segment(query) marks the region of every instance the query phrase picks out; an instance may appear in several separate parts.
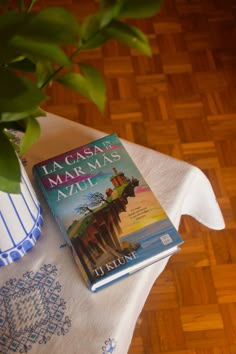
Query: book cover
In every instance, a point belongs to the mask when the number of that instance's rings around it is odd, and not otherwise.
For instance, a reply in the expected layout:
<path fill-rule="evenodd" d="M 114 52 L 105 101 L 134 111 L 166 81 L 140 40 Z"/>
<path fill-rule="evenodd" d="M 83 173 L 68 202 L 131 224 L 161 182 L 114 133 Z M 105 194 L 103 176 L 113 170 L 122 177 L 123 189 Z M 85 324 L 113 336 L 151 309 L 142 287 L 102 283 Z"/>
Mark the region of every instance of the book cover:
<path fill-rule="evenodd" d="M 71 247 L 73 255 L 90 289 L 94 291 L 118 279 L 131 274 L 142 268 L 176 252 L 183 240 L 173 225 L 117 135 L 112 134 L 75 149 L 36 164 L 33 168 L 33 173 L 67 242 Z"/>

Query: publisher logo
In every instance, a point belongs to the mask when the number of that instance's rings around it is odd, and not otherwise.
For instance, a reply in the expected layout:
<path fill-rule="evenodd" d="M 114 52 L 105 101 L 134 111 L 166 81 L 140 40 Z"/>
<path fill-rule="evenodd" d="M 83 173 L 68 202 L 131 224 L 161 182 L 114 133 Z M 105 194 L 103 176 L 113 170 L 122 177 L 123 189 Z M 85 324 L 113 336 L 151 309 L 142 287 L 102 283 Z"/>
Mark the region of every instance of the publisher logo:
<path fill-rule="evenodd" d="M 168 245 L 168 244 L 172 243 L 173 240 L 172 239 L 169 234 L 165 234 L 160 237 L 160 238 L 162 242 L 164 245 Z"/>

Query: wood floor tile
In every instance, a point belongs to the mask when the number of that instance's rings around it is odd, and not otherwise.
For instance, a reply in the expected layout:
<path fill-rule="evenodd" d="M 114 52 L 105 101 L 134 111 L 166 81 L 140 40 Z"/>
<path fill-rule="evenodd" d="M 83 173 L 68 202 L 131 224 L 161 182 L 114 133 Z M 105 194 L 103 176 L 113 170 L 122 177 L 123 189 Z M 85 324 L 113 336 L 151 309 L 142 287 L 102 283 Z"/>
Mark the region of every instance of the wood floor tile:
<path fill-rule="evenodd" d="M 58 84 L 53 84 L 48 90 L 49 97 L 44 106 L 46 110 L 72 120 L 108 133 L 116 132 L 120 137 L 188 162 L 200 168 L 210 180 L 224 217 L 226 229 L 221 231 L 210 230 L 189 216 L 183 216 L 179 229 L 185 241 L 181 252 L 174 255 L 161 275 L 156 281 L 137 322 L 129 354 L 236 354 L 236 173 L 236 0 L 221 1 L 217 0 L 164 0 L 161 12 L 152 18 L 144 19 L 131 19 L 130 23 L 139 27 L 147 34 L 153 53 L 152 57 L 146 57 L 135 50 L 113 40 L 108 42 L 100 48 L 80 53 L 79 61 L 90 63 L 100 70 L 104 76 L 107 88 L 107 100 L 105 114 L 101 114 L 96 107 L 85 98 L 63 88 Z M 37 6 L 50 5 L 62 5 L 74 11 L 80 20 L 97 6 L 97 1 L 78 2 L 74 0 L 42 0 L 37 2 Z"/>
<path fill-rule="evenodd" d="M 180 314 L 181 318 L 182 325 L 184 332 L 192 332 L 208 330 L 210 328 L 214 330 L 219 329 L 223 329 L 224 326 L 221 313 L 219 307 L 214 304 L 213 305 L 209 305 L 190 307 L 183 307 Z"/>

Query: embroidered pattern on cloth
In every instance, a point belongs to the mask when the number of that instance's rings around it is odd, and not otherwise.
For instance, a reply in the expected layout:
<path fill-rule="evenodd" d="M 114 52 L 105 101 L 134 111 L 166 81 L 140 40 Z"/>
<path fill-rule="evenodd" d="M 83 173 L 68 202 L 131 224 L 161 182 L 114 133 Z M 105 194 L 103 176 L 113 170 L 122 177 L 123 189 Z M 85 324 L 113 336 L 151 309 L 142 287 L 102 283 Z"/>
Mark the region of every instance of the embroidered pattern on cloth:
<path fill-rule="evenodd" d="M 116 341 L 113 339 L 109 338 L 109 339 L 105 341 L 105 346 L 102 347 L 102 354 L 110 354 L 115 352 L 116 345 Z"/>
<path fill-rule="evenodd" d="M 61 284 L 56 280 L 57 274 L 57 269 L 54 265 L 48 264 L 41 267 L 38 272 L 31 271 L 26 273 L 19 279 L 11 279 L 5 282 L 5 285 L 0 288 L 0 353 L 5 354 L 11 351 L 15 352 L 24 353 L 29 352 L 34 344 L 44 344 L 48 342 L 53 335 L 65 335 L 71 326 L 71 320 L 65 315 L 66 303 L 59 295 L 61 291 Z"/>

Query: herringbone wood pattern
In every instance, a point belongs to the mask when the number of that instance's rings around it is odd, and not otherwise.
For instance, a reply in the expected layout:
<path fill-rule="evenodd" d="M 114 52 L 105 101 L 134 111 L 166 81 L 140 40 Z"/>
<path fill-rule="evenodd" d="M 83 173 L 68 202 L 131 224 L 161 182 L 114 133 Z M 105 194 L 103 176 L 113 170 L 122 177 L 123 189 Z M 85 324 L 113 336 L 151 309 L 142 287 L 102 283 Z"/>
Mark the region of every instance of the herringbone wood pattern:
<path fill-rule="evenodd" d="M 117 132 L 121 137 L 189 162 L 201 168 L 211 181 L 226 222 L 226 229 L 222 231 L 209 230 L 189 217 L 184 217 L 181 222 L 180 231 L 185 241 L 182 251 L 172 257 L 167 267 L 157 280 L 147 300 L 137 324 L 129 354 L 236 354 L 236 348 L 236 0 L 164 0 L 164 6 L 161 13 L 151 19 L 132 21 L 133 24 L 139 25 L 148 36 L 152 47 L 153 54 L 152 58 L 148 58 L 114 41 L 109 42 L 102 47 L 80 55 L 80 60 L 92 64 L 104 73 L 108 91 L 108 98 L 105 115 L 101 115 L 95 107 L 85 99 L 54 84 L 49 91 L 51 97 L 44 106 L 48 111 L 107 132 Z M 95 4 L 91 1 L 68 1 L 56 0 L 49 3 L 72 8 L 81 19 Z"/>

